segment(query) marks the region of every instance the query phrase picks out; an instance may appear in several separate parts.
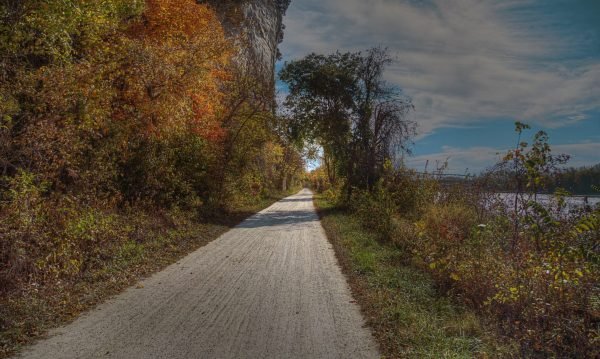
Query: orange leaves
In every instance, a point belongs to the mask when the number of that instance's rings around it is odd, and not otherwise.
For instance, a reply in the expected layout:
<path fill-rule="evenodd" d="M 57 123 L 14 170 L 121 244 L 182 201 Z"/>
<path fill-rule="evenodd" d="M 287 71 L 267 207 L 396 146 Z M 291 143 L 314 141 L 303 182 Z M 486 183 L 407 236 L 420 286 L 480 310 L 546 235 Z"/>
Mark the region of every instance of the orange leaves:
<path fill-rule="evenodd" d="M 191 96 L 193 103 L 193 112 L 192 131 L 208 141 L 214 143 L 221 143 L 224 139 L 226 135 L 226 131 L 222 125 L 222 117 L 223 115 L 225 95 L 221 89 L 220 84 L 230 80 L 231 75 L 222 69 L 214 68 L 207 75 L 204 82 L 197 88 L 193 89 Z"/>
<path fill-rule="evenodd" d="M 131 32 L 135 35 L 139 35 L 151 41 L 161 43 L 173 41 L 177 42 L 182 40 L 195 42 L 199 40 L 205 42 L 211 40 L 218 42 L 223 36 L 223 31 L 219 21 L 215 13 L 205 5 L 198 4 L 193 0 L 146 0 L 146 9 L 142 21 L 132 27 Z"/>
<path fill-rule="evenodd" d="M 220 143 L 226 137 L 226 132 L 222 125 L 220 118 L 218 116 L 217 108 L 221 103 L 214 100 L 216 99 L 207 97 L 206 94 L 197 94 L 192 96 L 193 103 L 194 119 L 192 126 L 192 131 L 199 136 L 212 143 Z"/>
<path fill-rule="evenodd" d="M 193 0 L 147 0 L 146 10 L 141 20 L 132 25 L 128 32 L 131 42 L 130 55 L 125 66 L 128 84 L 124 93 L 127 102 L 136 109 L 135 116 L 139 118 L 142 132 L 151 137 L 163 137 L 170 134 L 186 131 L 212 141 L 217 141 L 223 138 L 225 133 L 220 124 L 219 118 L 223 96 L 221 83 L 229 80 L 230 76 L 225 69 L 231 56 L 231 44 L 225 39 L 224 32 L 215 12 L 205 5 L 198 4 Z"/>

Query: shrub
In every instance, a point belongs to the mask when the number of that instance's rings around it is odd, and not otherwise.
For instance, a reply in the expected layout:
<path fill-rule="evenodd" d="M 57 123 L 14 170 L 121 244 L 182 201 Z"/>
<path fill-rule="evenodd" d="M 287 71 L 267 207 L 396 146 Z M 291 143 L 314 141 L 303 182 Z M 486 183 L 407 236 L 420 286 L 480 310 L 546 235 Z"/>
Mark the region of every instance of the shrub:
<path fill-rule="evenodd" d="M 384 177 L 382 184 L 389 194 L 394 202 L 397 212 L 406 218 L 414 219 L 418 219 L 429 205 L 435 202 L 438 196 L 440 188 L 438 182 L 428 175 L 418 175 L 415 171 L 404 168 L 401 168 L 395 171 L 389 171 Z"/>
<path fill-rule="evenodd" d="M 382 240 L 390 240 L 392 234 L 395 226 L 394 221 L 396 210 L 394 202 L 389 192 L 379 184 L 373 192 L 354 190 L 352 199 L 350 201 L 352 209 L 360 219 L 363 225 L 379 235 Z"/>
<path fill-rule="evenodd" d="M 452 293 L 454 298 L 478 310 L 496 323 L 500 332 L 519 341 L 523 357 L 597 357 L 600 292 L 597 285 L 600 278 L 600 264 L 598 255 L 600 206 L 592 210 L 571 213 L 565 209 L 565 193 L 559 190 L 549 203 L 538 203 L 534 194 L 524 194 L 517 218 L 519 231 L 515 234 L 515 217 L 506 206 L 504 200 L 482 190 L 476 181 L 444 187 L 430 179 L 424 180 L 402 169 L 399 173 L 389 174 L 371 191 L 354 191 L 349 205 L 364 226 L 384 240 L 404 250 L 416 265 L 432 274 L 440 290 Z"/>
<path fill-rule="evenodd" d="M 590 235 L 574 231 L 578 223 L 587 219 L 571 220 L 550 206 L 542 208 L 532 204 L 537 210 L 521 215 L 525 224 L 520 233 L 516 250 L 509 245 L 513 239 L 510 234 L 512 227 L 511 219 L 505 213 L 488 213 L 486 223 L 477 223 L 477 210 L 456 200 L 431 205 L 417 225 L 419 239 L 414 242 L 413 251 L 422 267 L 432 273 L 443 290 L 449 290 L 466 303 L 497 319 L 497 323 L 504 333 L 520 340 L 523 355 L 552 355 L 582 357 L 594 356 L 594 333 L 597 304 L 593 304 L 597 295 L 598 266 L 586 258 L 587 247 L 578 245 L 581 236 Z"/>
<path fill-rule="evenodd" d="M 38 254 L 37 248 L 47 242 L 51 234 L 46 226 L 48 214 L 44 202 L 44 197 L 47 189 L 45 182 L 40 182 L 34 174 L 24 171 L 19 171 L 17 175 L 9 181 L 5 204 L 0 209 L 0 295 L 14 288 L 20 283 L 37 272 L 36 257 L 30 254 Z"/>

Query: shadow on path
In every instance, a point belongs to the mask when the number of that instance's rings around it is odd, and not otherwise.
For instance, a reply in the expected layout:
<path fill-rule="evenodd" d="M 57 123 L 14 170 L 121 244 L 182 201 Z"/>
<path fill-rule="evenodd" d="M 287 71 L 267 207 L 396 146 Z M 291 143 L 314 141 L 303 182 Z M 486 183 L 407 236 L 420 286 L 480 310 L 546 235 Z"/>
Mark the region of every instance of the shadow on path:
<path fill-rule="evenodd" d="M 299 210 L 279 211 L 275 210 L 264 213 L 260 213 L 249 218 L 236 227 L 239 228 L 252 228 L 269 227 L 287 225 L 301 226 L 305 223 L 318 221 L 319 219 L 315 211 L 309 210 Z"/>

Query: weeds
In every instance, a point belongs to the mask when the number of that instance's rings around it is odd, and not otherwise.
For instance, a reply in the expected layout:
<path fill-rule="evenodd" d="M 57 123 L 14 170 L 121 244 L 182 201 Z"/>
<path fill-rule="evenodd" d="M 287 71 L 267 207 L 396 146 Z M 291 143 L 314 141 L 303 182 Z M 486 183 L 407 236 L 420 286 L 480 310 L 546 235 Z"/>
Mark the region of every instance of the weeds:
<path fill-rule="evenodd" d="M 366 228 L 360 215 L 352 214 L 348 211 L 337 208 L 323 197 L 318 197 L 315 201 L 319 209 L 323 225 L 334 248 L 344 271 L 348 276 L 355 297 L 360 303 L 368 323 L 372 327 L 383 354 L 390 358 L 466 358 L 508 355 L 512 351 L 510 347 L 495 342 L 493 337 L 488 335 L 486 328 L 474 313 L 440 295 L 436 289 L 435 281 L 430 275 L 412 266 L 404 264 L 405 252 L 401 249 L 384 241 L 376 232 Z"/>
<path fill-rule="evenodd" d="M 402 168 L 385 174 L 373 190 L 353 193 L 349 206 L 363 228 L 371 232 L 376 239 L 399 250 L 400 264 L 409 263 L 432 276 L 438 289 L 494 321 L 500 335 L 519 341 L 519 357 L 591 358 L 600 356 L 600 286 L 600 263 L 599 259 L 600 237 L 600 206 L 570 210 L 566 204 L 567 191 L 558 189 L 549 201 L 541 203 L 537 194 L 544 186 L 544 179 L 551 175 L 568 157 L 551 155 L 547 134 L 540 132 L 534 138 L 532 146 L 519 141 L 518 147 L 505 157 L 505 165 L 512 168 L 518 190 L 512 202 L 488 192 L 480 179 L 448 184 Z M 354 260 L 364 273 L 376 273 L 384 269 L 374 267 L 368 255 L 358 251 Z M 516 125 L 519 134 L 527 127 Z"/>

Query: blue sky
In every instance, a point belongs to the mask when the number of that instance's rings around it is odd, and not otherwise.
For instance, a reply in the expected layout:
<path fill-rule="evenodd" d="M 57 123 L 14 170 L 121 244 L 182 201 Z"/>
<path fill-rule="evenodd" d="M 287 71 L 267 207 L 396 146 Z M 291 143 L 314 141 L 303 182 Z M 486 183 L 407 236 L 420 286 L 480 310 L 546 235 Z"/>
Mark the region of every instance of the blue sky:
<path fill-rule="evenodd" d="M 592 165 L 600 162 L 600 0 L 292 0 L 285 22 L 287 29 L 281 48 L 285 61 L 300 58 L 311 52 L 357 51 L 374 46 L 387 46 L 396 60 L 386 73 L 388 81 L 399 86 L 412 98 L 416 111 L 410 116 L 418 123 L 419 133 L 414 146 L 414 156 L 406 159 L 408 166 L 423 169 L 427 160 L 431 163 L 449 161 L 449 172 L 478 172 L 495 163 L 499 154 L 514 146 L 516 140 L 513 123 L 517 120 L 528 123 L 534 128 L 525 135 L 531 138 L 536 130 L 544 130 L 549 133 L 554 152 L 571 154 L 571 166 Z"/>

